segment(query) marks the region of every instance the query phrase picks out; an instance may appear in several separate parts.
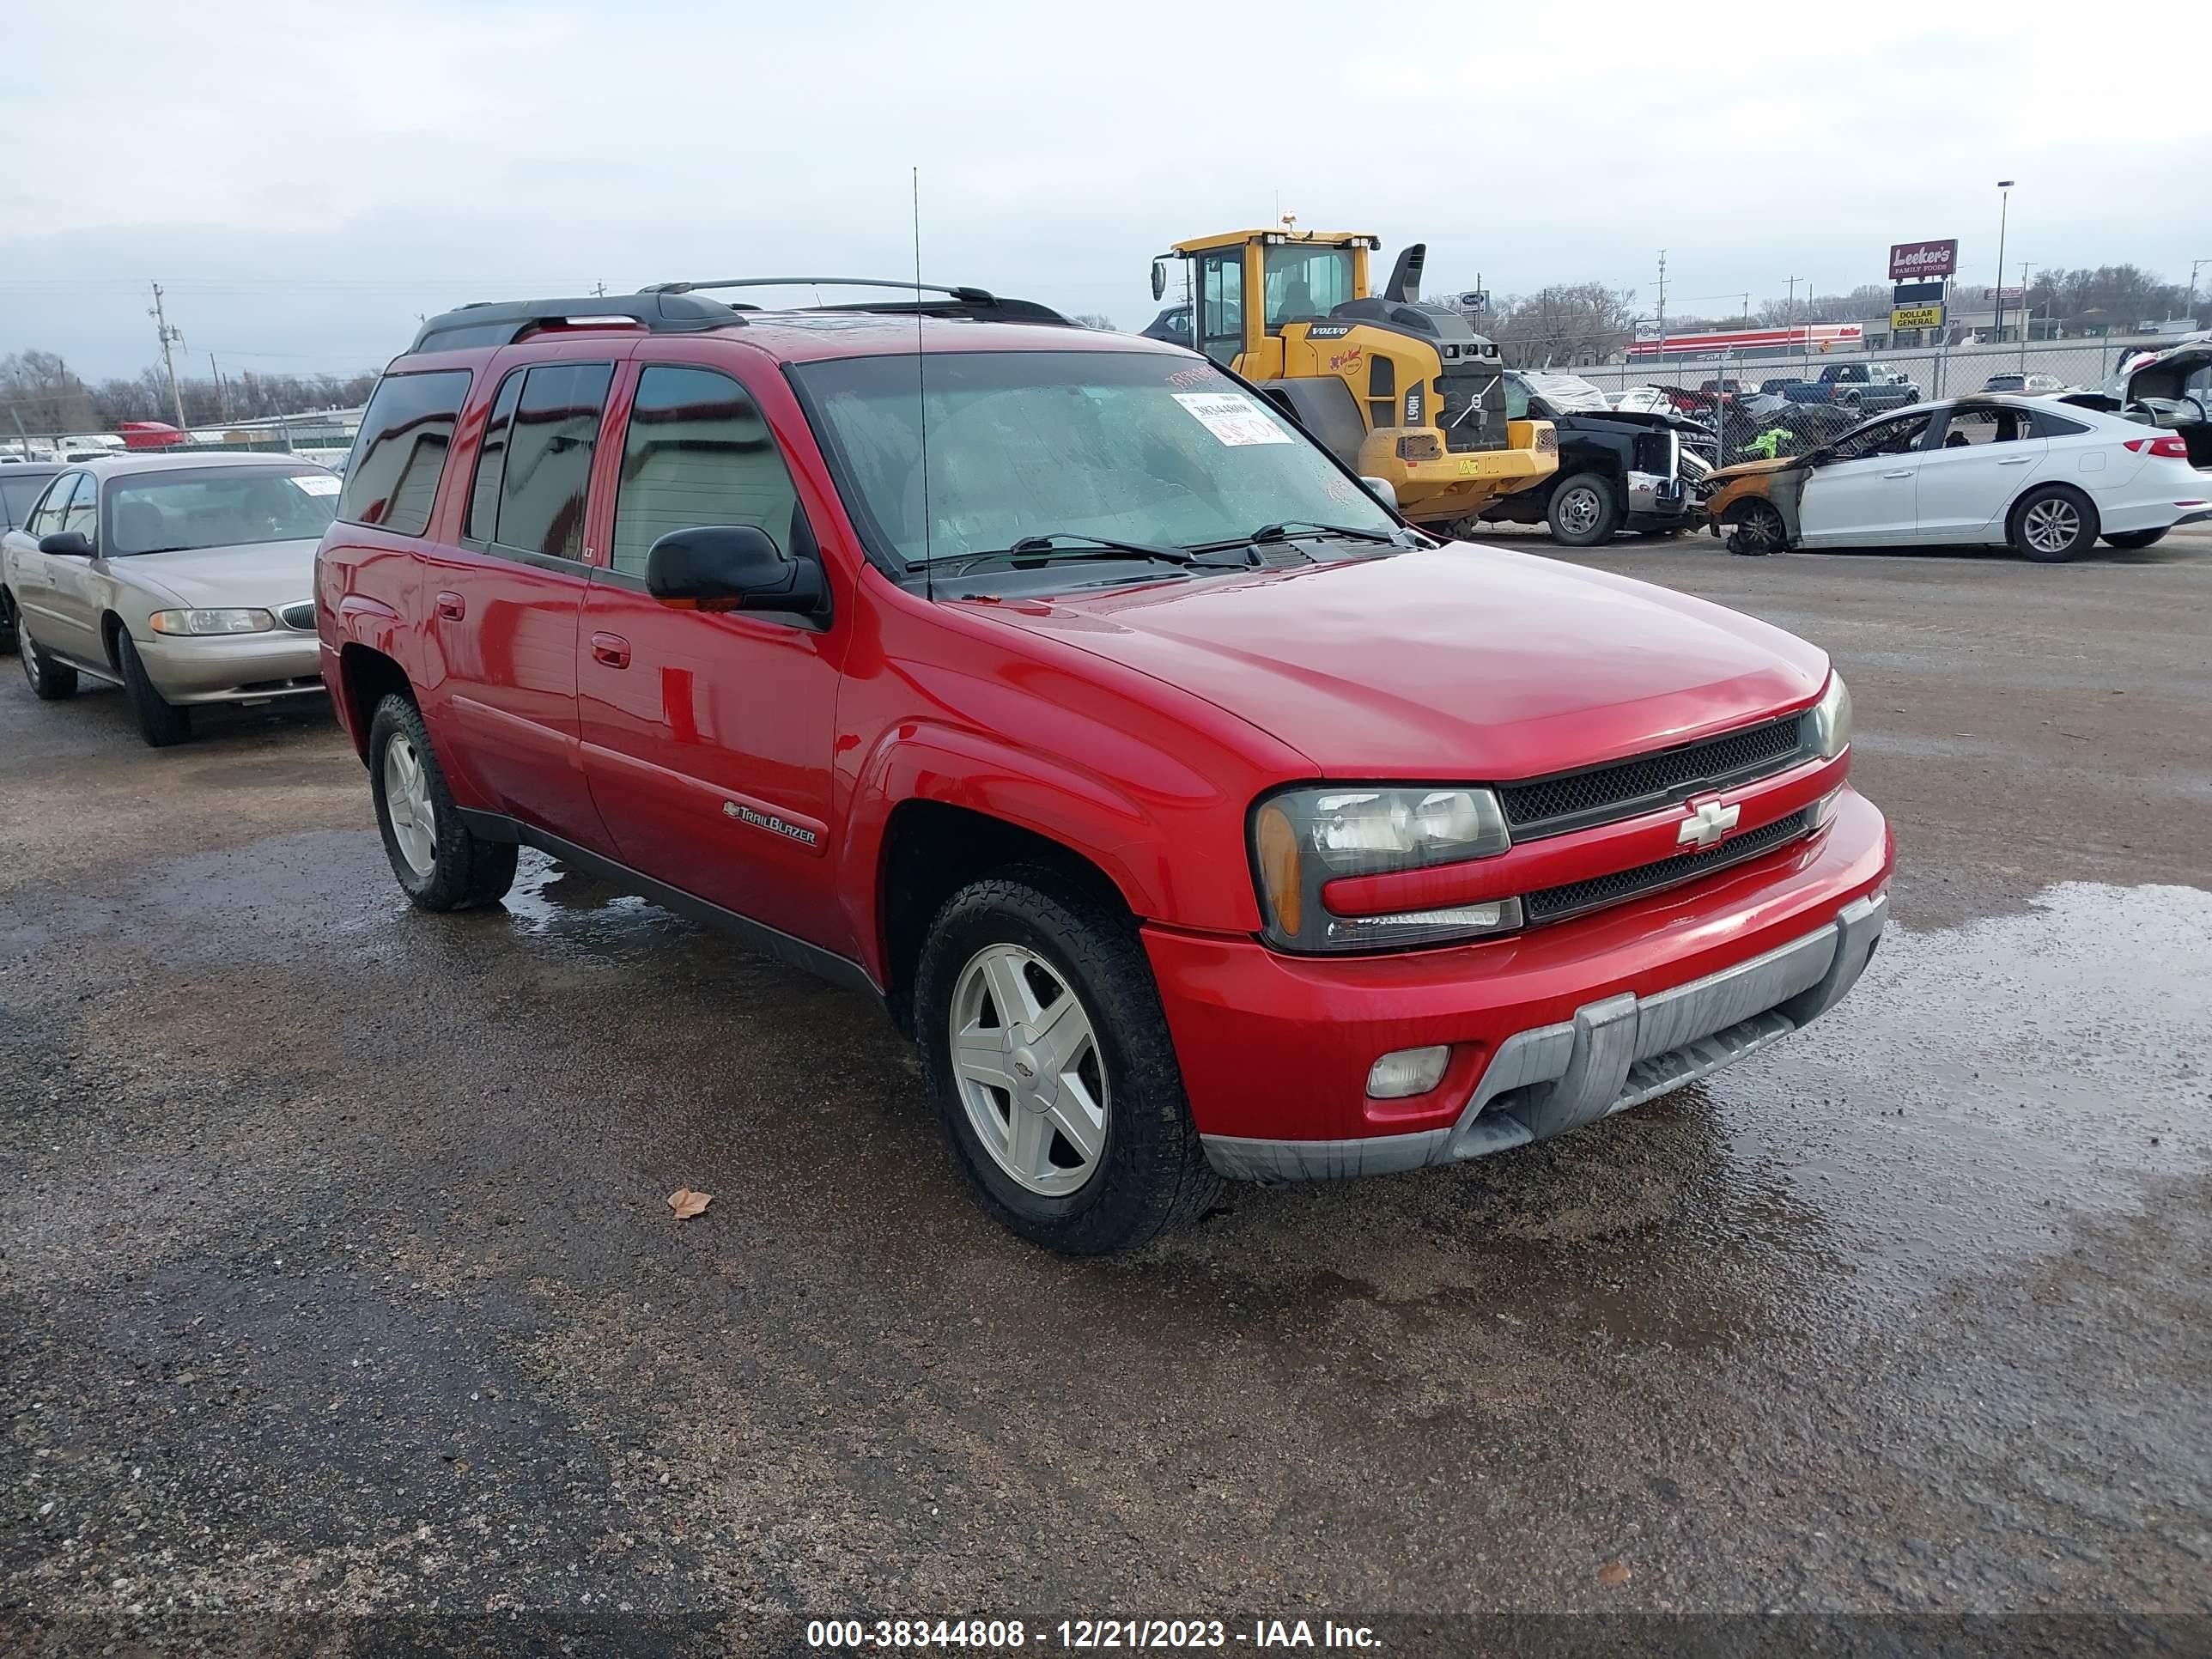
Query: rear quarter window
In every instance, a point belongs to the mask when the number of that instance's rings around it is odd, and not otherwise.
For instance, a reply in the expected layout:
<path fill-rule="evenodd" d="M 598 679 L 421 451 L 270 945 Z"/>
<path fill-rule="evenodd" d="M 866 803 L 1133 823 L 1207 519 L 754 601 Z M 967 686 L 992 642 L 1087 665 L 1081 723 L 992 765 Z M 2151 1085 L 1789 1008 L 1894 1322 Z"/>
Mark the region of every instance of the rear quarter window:
<path fill-rule="evenodd" d="M 470 370 L 460 369 L 387 375 L 379 385 L 365 412 L 360 434 L 348 464 L 337 519 L 412 537 L 424 534 L 453 441 L 454 429 L 472 377 Z"/>

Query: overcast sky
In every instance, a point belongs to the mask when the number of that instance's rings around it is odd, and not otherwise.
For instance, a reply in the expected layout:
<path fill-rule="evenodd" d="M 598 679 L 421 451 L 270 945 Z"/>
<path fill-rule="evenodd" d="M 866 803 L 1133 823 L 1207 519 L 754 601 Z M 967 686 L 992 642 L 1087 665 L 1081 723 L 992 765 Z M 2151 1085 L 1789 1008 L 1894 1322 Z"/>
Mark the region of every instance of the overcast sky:
<path fill-rule="evenodd" d="M 2158 83 L 2145 38 L 2102 30 L 2085 46 L 2079 7 L 2002 6 L 1973 25 L 1917 23 L 1912 8 L 1485 3 L 907 3 L 819 0 L 746 22 L 747 7 L 641 0 L 611 5 L 106 0 L 101 5 L 9 6 L 0 120 L 0 350 L 59 349 L 83 375 L 135 373 L 156 354 L 146 283 L 161 279 L 195 372 L 375 368 L 408 340 L 418 313 L 468 301 L 745 274 L 910 274 L 909 167 L 921 167 L 923 270 L 1139 325 L 1151 316 L 1147 260 L 1173 239 L 1269 222 L 1280 206 L 1310 228 L 1375 230 L 1387 249 L 1425 238 L 1431 290 L 1486 284 L 1499 295 L 1586 278 L 1634 288 L 1648 309 L 1659 249 L 1668 250 L 1670 312 L 1722 313 L 1808 282 L 1828 292 L 1882 278 L 1890 241 L 1957 235 L 1966 280 L 1995 274 L 2000 177 L 2014 178 L 2007 264 L 2139 262 L 2179 282 L 2212 250 L 2212 99 Z"/>

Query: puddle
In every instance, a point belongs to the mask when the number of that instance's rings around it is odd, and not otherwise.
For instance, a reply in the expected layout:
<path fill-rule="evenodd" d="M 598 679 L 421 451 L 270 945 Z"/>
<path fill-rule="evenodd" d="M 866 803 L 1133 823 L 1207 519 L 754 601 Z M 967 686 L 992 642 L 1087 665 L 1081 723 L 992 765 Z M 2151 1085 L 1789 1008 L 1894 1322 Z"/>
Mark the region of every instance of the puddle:
<path fill-rule="evenodd" d="M 1826 1222 L 1833 1243 L 1882 1272 L 1921 1287 L 2006 1252 L 2051 1243 L 2079 1215 L 2140 1214 L 2152 1179 L 2206 1170 L 2212 1139 L 2212 893 L 2181 887 L 2061 884 L 2040 893 L 2027 912 L 1923 934 L 1893 922 L 1870 969 L 1850 998 L 1825 1020 L 1708 1085 L 1738 1161 L 1779 1178 L 1801 1208 Z"/>
<path fill-rule="evenodd" d="M 671 936 L 696 931 L 681 919 L 641 897 L 589 875 L 562 866 L 534 850 L 525 849 L 520 855 L 516 879 L 502 903 L 524 934 L 564 946 L 598 951 L 646 947 Z"/>

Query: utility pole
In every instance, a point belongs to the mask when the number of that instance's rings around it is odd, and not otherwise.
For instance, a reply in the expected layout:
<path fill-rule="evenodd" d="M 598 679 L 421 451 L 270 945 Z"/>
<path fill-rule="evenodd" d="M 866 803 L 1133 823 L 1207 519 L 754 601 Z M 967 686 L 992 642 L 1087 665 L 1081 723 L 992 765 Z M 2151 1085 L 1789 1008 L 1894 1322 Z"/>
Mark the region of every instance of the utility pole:
<path fill-rule="evenodd" d="M 1658 262 L 1656 305 L 1656 323 L 1659 338 L 1659 355 L 1662 380 L 1665 379 L 1667 347 L 1666 310 L 1666 250 L 1659 249 Z"/>
<path fill-rule="evenodd" d="M 606 292 L 606 289 L 603 281 L 595 283 L 592 291 L 595 297 L 604 297 Z"/>
<path fill-rule="evenodd" d="M 2212 259 L 2194 259 L 2191 264 L 2187 301 L 2185 307 L 2186 313 L 2193 324 L 2196 319 L 2196 295 L 2197 271 L 2204 265 L 2212 263 Z"/>
<path fill-rule="evenodd" d="M 177 426 L 181 432 L 186 426 L 180 387 L 174 364 L 173 349 L 183 342 L 181 331 L 167 323 L 163 305 L 162 289 L 158 283 L 151 283 L 154 305 L 149 313 L 157 323 L 157 331 L 163 354 L 165 369 L 172 396 Z"/>
<path fill-rule="evenodd" d="M 217 403 L 217 416 L 219 420 L 226 423 L 231 419 L 228 396 L 215 355 L 210 353 L 210 373 L 214 383 Z"/>
<path fill-rule="evenodd" d="M 2008 194 L 2015 181 L 2011 179 L 1996 181 L 2002 192 L 2000 239 L 1995 303 L 1994 333 L 2001 343 L 2003 324 L 2002 283 L 2006 232 L 2008 217 Z"/>
<path fill-rule="evenodd" d="M 2026 374 L 2029 328 L 2033 315 L 2028 298 L 2028 274 L 2033 262 L 2023 261 L 2022 269 L 2021 297 L 2020 308 L 2021 335 L 2020 358 L 2021 374 Z"/>

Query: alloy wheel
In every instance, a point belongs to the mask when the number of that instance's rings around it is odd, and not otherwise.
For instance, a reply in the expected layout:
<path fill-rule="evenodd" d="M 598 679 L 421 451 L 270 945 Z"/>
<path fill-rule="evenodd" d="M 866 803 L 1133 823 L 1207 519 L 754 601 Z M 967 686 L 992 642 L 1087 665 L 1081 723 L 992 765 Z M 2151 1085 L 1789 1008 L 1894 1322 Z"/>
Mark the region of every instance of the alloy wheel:
<path fill-rule="evenodd" d="M 1091 1178 L 1105 1151 L 1109 1103 L 1102 1053 L 1092 1019 L 1070 981 L 1041 956 L 1019 945 L 996 943 L 978 952 L 962 970 L 954 988 L 949 1019 L 953 1073 L 963 1105 L 975 1136 L 1001 1170 L 1027 1191 L 1046 1197 L 1065 1197 L 1079 1190 Z"/>
<path fill-rule="evenodd" d="M 417 877 L 428 875 L 434 863 L 437 831 L 435 811 L 430 799 L 427 771 L 409 736 L 398 732 L 386 744 L 383 764 L 386 817 L 403 856 Z"/>
<path fill-rule="evenodd" d="M 2074 503 L 2061 495 L 2033 504 L 2023 517 L 2023 534 L 2031 547 L 2039 552 L 2061 553 L 2074 544 L 2081 529 L 2081 514 Z"/>
<path fill-rule="evenodd" d="M 36 689 L 39 678 L 39 659 L 34 642 L 27 629 L 18 627 L 18 648 L 21 663 L 27 679 Z"/>

